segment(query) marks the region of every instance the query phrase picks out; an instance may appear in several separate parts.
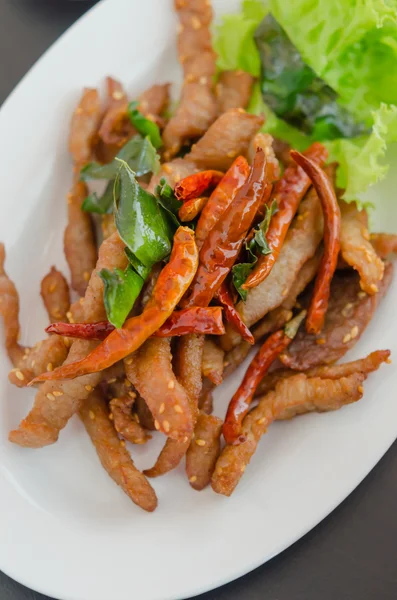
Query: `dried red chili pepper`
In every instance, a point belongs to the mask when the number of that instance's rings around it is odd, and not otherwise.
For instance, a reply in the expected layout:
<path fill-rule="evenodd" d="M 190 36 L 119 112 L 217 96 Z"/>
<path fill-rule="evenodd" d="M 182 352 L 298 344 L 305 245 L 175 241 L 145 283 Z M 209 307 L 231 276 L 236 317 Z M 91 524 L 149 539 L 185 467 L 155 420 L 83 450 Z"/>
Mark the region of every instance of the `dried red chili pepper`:
<path fill-rule="evenodd" d="M 248 180 L 238 191 L 234 200 L 220 218 L 209 233 L 200 251 L 200 264 L 188 295 L 184 303 L 186 307 L 195 306 L 208 306 L 232 267 L 238 255 L 244 239 L 251 225 L 260 204 L 267 181 L 266 176 L 266 157 L 264 151 L 258 148 Z"/>
<path fill-rule="evenodd" d="M 179 219 L 183 222 L 191 221 L 196 218 L 198 214 L 202 211 L 208 201 L 208 197 L 199 197 L 187 201 L 182 205 L 178 212 Z"/>
<path fill-rule="evenodd" d="M 192 333 L 214 335 L 223 335 L 225 332 L 222 319 L 222 308 L 218 307 L 194 307 L 178 311 L 174 311 L 164 324 L 154 334 L 155 337 L 172 337 L 184 335 Z M 52 324 L 46 328 L 46 332 L 52 334 L 57 334 L 66 337 L 103 341 L 115 328 L 110 322 L 106 321 L 94 323 L 72 323 L 58 322 Z"/>
<path fill-rule="evenodd" d="M 332 183 L 325 173 L 317 163 L 296 151 L 291 151 L 291 157 L 306 173 L 311 180 L 320 200 L 324 217 L 324 250 L 315 282 L 314 290 L 308 311 L 306 324 L 307 333 L 318 334 L 322 329 L 328 306 L 331 282 L 337 266 L 340 246 L 341 213 Z"/>
<path fill-rule="evenodd" d="M 190 175 L 181 180 L 175 187 L 174 192 L 178 200 L 185 202 L 202 196 L 205 191 L 218 185 L 224 175 L 222 172 L 213 170 L 207 170 Z"/>
<path fill-rule="evenodd" d="M 269 336 L 256 355 L 249 366 L 242 382 L 230 402 L 228 408 L 223 427 L 223 434 L 227 444 L 231 445 L 242 441 L 239 437 L 241 433 L 243 419 L 247 414 L 256 390 L 260 382 L 267 372 L 271 365 L 283 350 L 285 350 L 294 338 L 302 322 L 306 315 L 306 310 L 302 312 L 286 324 L 284 328 Z"/>
<path fill-rule="evenodd" d="M 278 257 L 286 235 L 300 203 L 311 185 L 311 181 L 305 171 L 295 164 L 291 164 L 286 169 L 282 177 L 275 185 L 270 201 L 276 200 L 278 207 L 278 211 L 273 216 L 268 230 L 266 234 L 266 239 L 271 252 L 266 255 L 261 255 L 255 267 L 252 272 L 248 277 L 242 288 L 246 290 L 253 288 L 260 284 L 269 274 L 273 267 Z M 322 167 L 328 155 L 326 148 L 321 144 L 316 142 L 305 151 L 304 155 Z"/>
<path fill-rule="evenodd" d="M 227 320 L 231 325 L 241 336 L 244 340 L 253 345 L 255 341 L 253 336 L 249 329 L 242 320 L 240 315 L 234 305 L 226 283 L 223 282 L 216 296 L 217 299 L 223 307 L 225 312 L 225 316 Z"/>
<path fill-rule="evenodd" d="M 77 377 L 89 373 L 101 371 L 126 357 L 138 348 L 154 333 L 163 325 L 181 299 L 192 281 L 198 266 L 198 253 L 193 231 L 185 227 L 180 227 L 175 234 L 170 260 L 160 273 L 151 297 L 141 315 L 127 320 L 123 328 L 114 331 L 94 350 L 83 359 L 61 367 L 38 377 L 35 382 L 47 380 L 68 379 Z"/>
<path fill-rule="evenodd" d="M 206 205 L 203 209 L 196 228 L 196 243 L 200 249 L 206 237 L 222 215 L 233 201 L 239 188 L 245 183 L 249 175 L 250 169 L 247 160 L 240 155 L 233 163 L 211 195 Z"/>

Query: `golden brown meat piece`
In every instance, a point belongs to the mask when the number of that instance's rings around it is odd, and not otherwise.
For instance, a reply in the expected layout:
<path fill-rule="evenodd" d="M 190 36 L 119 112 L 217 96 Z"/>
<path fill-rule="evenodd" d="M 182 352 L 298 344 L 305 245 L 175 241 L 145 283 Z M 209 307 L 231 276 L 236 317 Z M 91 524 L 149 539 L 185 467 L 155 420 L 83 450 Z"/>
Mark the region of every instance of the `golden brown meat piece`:
<path fill-rule="evenodd" d="M 184 82 L 182 90 L 180 103 L 175 114 L 164 129 L 163 136 L 167 159 L 172 158 L 180 149 L 184 143 L 203 135 L 216 117 L 217 111 L 216 101 L 212 89 L 214 76 L 216 71 L 215 54 L 212 50 L 210 28 L 212 17 L 212 11 L 211 4 L 206 0 L 176 0 L 175 5 L 180 22 L 178 37 L 178 54 L 184 73 Z"/>
<path fill-rule="evenodd" d="M 334 365 L 325 365 L 312 368 L 305 372 L 306 377 L 318 377 L 322 379 L 338 379 L 343 377 L 347 377 L 355 373 L 360 373 L 366 375 L 377 370 L 383 362 L 390 362 L 390 350 L 379 350 L 373 352 L 365 358 L 347 363 Z M 264 377 L 257 389 L 255 393 L 256 397 L 261 396 L 274 389 L 277 383 L 281 380 L 296 375 L 296 371 L 288 369 L 279 369 Z"/>
<path fill-rule="evenodd" d="M 101 105 L 98 91 L 95 89 L 85 88 L 79 103 L 73 114 L 70 128 L 69 141 L 69 151 L 73 159 L 75 164 L 83 164 L 91 160 L 93 148 L 101 117 Z"/>
<path fill-rule="evenodd" d="M 239 301 L 236 307 L 246 325 L 250 327 L 270 312 L 281 305 L 288 296 L 300 271 L 307 261 L 314 256 L 322 237 L 323 224 L 320 204 L 316 193 L 312 190 L 307 195 L 300 205 L 297 216 L 290 227 L 278 259 L 269 275 L 261 284 L 249 291 L 246 303 Z M 227 325 L 225 335 L 222 339 L 222 347 L 227 350 L 232 348 L 240 342 L 241 338 L 231 327 Z"/>
<path fill-rule="evenodd" d="M 189 408 L 192 420 L 194 426 L 196 419 L 198 407 L 198 401 L 202 387 L 201 366 L 204 340 L 204 336 L 193 334 L 189 334 L 180 338 L 177 342 L 176 352 L 174 358 L 174 367 L 178 382 L 187 393 Z M 160 453 L 154 466 L 146 471 L 145 474 L 150 477 L 157 477 L 163 475 L 177 467 L 187 452 L 190 442 L 191 437 L 186 436 L 184 440 L 180 441 L 168 438 L 164 447 Z"/>
<path fill-rule="evenodd" d="M 11 362 L 14 366 L 18 366 L 19 362 L 23 359 L 25 352 L 25 348 L 19 344 L 20 329 L 19 316 L 19 298 L 18 293 L 14 284 L 9 278 L 4 268 L 5 262 L 5 246 L 0 242 L 0 314 L 3 318 L 5 334 L 5 347 Z"/>
<path fill-rule="evenodd" d="M 340 239 L 342 256 L 346 263 L 358 271 L 360 278 L 360 284 L 362 289 L 370 295 L 375 294 L 378 290 L 379 282 L 382 280 L 384 272 L 384 263 L 378 256 L 371 243 L 368 228 L 368 218 L 365 210 L 359 211 L 355 203 L 347 203 L 340 200 L 341 218 L 341 235 Z"/>
<path fill-rule="evenodd" d="M 65 427 L 68 421 L 79 409 L 102 378 L 101 372 L 80 377 L 73 380 L 61 381 L 49 381 L 42 384 L 36 396 L 33 408 L 25 419 L 20 423 L 19 428 L 11 432 L 9 436 L 10 441 L 23 446 L 36 448 L 51 444 L 57 441 L 60 431 Z M 103 283 L 99 275 L 102 268 L 126 268 L 127 260 L 124 251 L 125 246 L 116 233 L 101 245 L 97 265 L 91 277 L 84 300 L 83 310 L 85 322 L 94 322 L 107 319 L 103 301 Z M 97 342 L 77 340 L 72 343 L 66 362 L 71 362 L 81 359 L 97 346 Z"/>
<path fill-rule="evenodd" d="M 314 256 L 304 263 L 304 264 L 298 273 L 295 280 L 292 285 L 287 296 L 281 306 L 282 308 L 292 310 L 296 305 L 297 300 L 300 295 L 313 280 L 318 270 L 322 254 L 322 247 L 320 246 Z"/>
<path fill-rule="evenodd" d="M 202 374 L 216 385 L 220 385 L 223 379 L 224 361 L 224 352 L 211 338 L 207 338 L 204 343 L 202 366 Z"/>
<path fill-rule="evenodd" d="M 200 410 L 206 414 L 212 414 L 213 410 L 213 395 L 212 393 L 215 386 L 209 379 L 203 378 L 202 388 L 199 399 L 198 406 Z"/>
<path fill-rule="evenodd" d="M 135 412 L 137 419 L 138 423 L 145 429 L 151 431 L 155 430 L 154 420 L 152 415 L 144 399 L 138 394 L 135 403 Z"/>
<path fill-rule="evenodd" d="M 113 213 L 111 214 L 106 214 L 102 216 L 101 223 L 102 232 L 103 238 L 104 240 L 108 239 L 111 235 L 117 231 L 117 230 Z"/>
<path fill-rule="evenodd" d="M 280 167 L 279 162 L 275 154 L 273 147 L 273 138 L 270 134 L 266 133 L 258 132 L 252 139 L 249 145 L 248 156 L 248 160 L 250 164 L 252 164 L 256 153 L 259 148 L 263 149 L 265 153 L 267 162 L 272 164 L 274 178 L 277 179 L 280 177 Z"/>
<path fill-rule="evenodd" d="M 236 157 L 240 155 L 247 156 L 250 141 L 263 124 L 263 118 L 246 113 L 243 109 L 232 109 L 220 116 L 197 143 L 192 148 L 191 152 L 187 155 L 186 159 L 196 164 L 199 168 L 214 169 L 226 172 Z"/>
<path fill-rule="evenodd" d="M 240 70 L 232 70 L 230 71 L 225 71 L 221 73 L 216 87 L 216 93 L 218 104 L 218 113 L 222 114 L 231 109 L 240 108 L 246 109 L 249 103 L 251 97 L 252 87 L 255 79 L 247 72 Z"/>
<path fill-rule="evenodd" d="M 110 476 L 123 490 L 135 504 L 147 511 L 152 512 L 157 506 L 157 497 L 152 487 L 145 477 L 135 466 L 130 455 L 125 447 L 125 442 L 119 439 L 110 419 L 107 406 L 105 401 L 98 392 L 90 394 L 80 408 L 79 414 L 95 448 L 102 465 Z"/>
<path fill-rule="evenodd" d="M 118 434 L 123 438 L 133 444 L 145 444 L 151 436 L 147 436 L 146 432 L 136 419 L 136 415 L 133 414 L 132 409 L 135 399 L 130 395 L 128 396 L 111 398 L 109 405 L 110 413 L 110 417 Z"/>
<path fill-rule="evenodd" d="M 31 348 L 26 348 L 25 353 L 16 366 L 16 368 L 12 369 L 8 377 L 10 382 L 18 387 L 26 387 L 33 378 L 45 372 L 50 371 L 64 363 L 68 354 L 68 347 L 65 343 L 64 337 L 52 336 L 39 342 Z"/>
<path fill-rule="evenodd" d="M 68 196 L 67 206 L 68 210 L 68 222 L 64 236 L 64 251 L 71 273 L 71 283 L 72 287 L 80 296 L 84 296 L 92 272 L 95 266 L 97 254 L 95 241 L 91 219 L 89 214 L 82 211 L 81 206 L 88 193 L 87 187 L 82 181 L 74 184 L 72 189 Z"/>
<path fill-rule="evenodd" d="M 175 185 L 182 179 L 197 172 L 198 168 L 190 161 L 183 158 L 177 158 L 167 163 L 163 163 L 158 174 L 153 176 L 148 187 L 148 192 L 154 193 L 158 184 L 160 183 L 160 180 L 164 178 L 170 186 L 174 189 Z"/>
<path fill-rule="evenodd" d="M 170 84 L 156 84 L 144 91 L 139 100 L 139 110 L 148 118 L 158 123 L 161 116 L 167 108 L 170 100 Z"/>
<path fill-rule="evenodd" d="M 311 335 L 303 331 L 299 332 L 289 348 L 280 358 L 284 365 L 295 370 L 305 370 L 318 365 L 332 363 L 340 359 L 348 350 L 354 346 L 371 320 L 380 301 L 385 294 L 391 282 L 393 274 L 393 267 L 391 263 L 386 265 L 384 277 L 379 284 L 379 293 L 369 297 L 360 287 L 358 275 L 352 271 L 338 272 L 334 277 L 331 287 L 330 301 L 323 329 L 319 335 Z"/>
<path fill-rule="evenodd" d="M 377 254 L 380 258 L 386 259 L 390 254 L 397 253 L 397 235 L 392 234 L 380 233 L 375 233 L 370 235 L 370 239 L 371 243 L 375 250 Z"/>
<path fill-rule="evenodd" d="M 68 284 L 62 273 L 53 266 L 48 274 L 43 279 L 41 283 L 41 295 L 51 323 L 62 321 L 67 321 L 67 313 L 70 307 L 70 296 Z"/>
<path fill-rule="evenodd" d="M 135 353 L 124 361 L 128 378 L 146 402 L 155 420 L 155 427 L 173 439 L 183 441 L 186 437 L 190 438 L 193 432 L 193 426 L 187 394 L 176 378 L 172 368 L 172 360 L 170 338 L 151 338 Z"/>
<path fill-rule="evenodd" d="M 195 433 L 186 455 L 186 472 L 191 486 L 197 490 L 202 490 L 209 484 L 221 449 L 220 439 L 222 430 L 223 420 L 212 415 L 201 413 L 198 417 L 195 429 Z"/>
<path fill-rule="evenodd" d="M 348 377 L 334 380 L 315 378 L 307 378 L 305 374 L 298 374 L 277 384 L 276 389 L 262 398 L 259 403 L 245 418 L 243 422 L 243 437 L 245 441 L 235 446 L 226 446 L 222 452 L 217 462 L 211 483 L 215 492 L 228 496 L 232 494 L 257 448 L 258 442 L 269 426 L 274 420 L 283 419 L 290 419 L 296 415 L 314 411 L 322 412 L 338 409 L 342 406 L 359 400 L 363 394 L 362 384 L 365 378 L 363 374 L 353 374 Z"/>

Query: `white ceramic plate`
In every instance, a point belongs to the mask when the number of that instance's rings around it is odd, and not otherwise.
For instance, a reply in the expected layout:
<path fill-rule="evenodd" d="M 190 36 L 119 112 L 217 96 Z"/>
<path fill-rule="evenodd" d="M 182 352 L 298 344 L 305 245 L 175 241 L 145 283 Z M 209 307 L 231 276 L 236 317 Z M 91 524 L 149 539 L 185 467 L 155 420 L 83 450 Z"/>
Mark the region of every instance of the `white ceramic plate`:
<path fill-rule="evenodd" d="M 332 511 L 363 479 L 395 439 L 397 431 L 396 368 L 384 367 L 367 381 L 365 399 L 334 414 L 307 416 L 271 427 L 231 500 L 218 496 L 208 489 L 200 494 L 189 488 L 182 469 L 154 482 L 160 504 L 155 514 L 146 514 L 131 503 L 100 467 L 94 449 L 76 418 L 70 423 L 55 446 L 36 451 L 18 448 L 7 442 L 7 434 L 29 410 L 35 392 L 15 389 L 7 383 L 8 361 L 1 347 L 0 378 L 0 568 L 26 586 L 63 600 L 131 600 L 173 600 L 198 594 L 232 580 L 252 570 L 293 543 Z M 63 269 L 62 237 L 65 220 L 65 196 L 72 176 L 65 144 L 71 112 L 84 85 L 96 85 L 109 73 L 127 83 L 134 96 L 153 83 L 179 79 L 175 48 L 175 20 L 171 0 L 106 0 L 95 7 L 64 35 L 26 76 L 0 111 L 0 196 L 1 208 L 0 239 L 5 240 L 8 251 L 7 269 L 15 280 L 22 297 L 23 342 L 31 343 L 41 338 L 46 319 L 39 295 L 39 281 L 52 263 Z M 396 283 L 351 357 L 363 356 L 375 348 L 391 348 L 397 356 L 397 325 L 395 319 Z M 372 193 L 374 197 L 382 196 L 382 213 L 376 226 L 390 231 L 397 230 L 397 204 L 391 204 L 397 185 L 396 173 Z M 132 448 L 139 468 L 151 465 L 163 441 L 160 437 L 147 448 Z M 221 415 L 241 373 L 219 392 L 218 410 Z M 237 9 L 238 0 L 214 0 L 217 11 Z"/>

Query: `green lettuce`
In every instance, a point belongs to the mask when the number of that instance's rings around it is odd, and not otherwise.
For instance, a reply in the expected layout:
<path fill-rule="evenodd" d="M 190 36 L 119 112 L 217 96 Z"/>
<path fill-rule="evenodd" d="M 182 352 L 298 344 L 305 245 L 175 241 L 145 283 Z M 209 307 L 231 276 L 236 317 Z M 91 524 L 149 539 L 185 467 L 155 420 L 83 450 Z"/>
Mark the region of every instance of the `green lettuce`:
<path fill-rule="evenodd" d="M 345 199 L 354 200 L 371 185 L 383 178 L 388 168 L 383 159 L 387 144 L 397 140 L 397 20 L 397 0 L 368 0 L 361 2 L 352 0 L 243 0 L 240 14 L 226 16 L 217 30 L 215 47 L 219 55 L 218 66 L 220 70 L 233 69 L 245 70 L 258 77 L 261 71 L 260 55 L 252 35 L 268 12 L 272 13 L 301 53 L 304 60 L 338 95 L 338 101 L 343 105 L 358 119 L 372 128 L 370 134 L 359 138 L 331 140 L 326 142 L 331 159 L 339 162 L 338 185 L 346 189 Z M 286 141 L 299 150 L 306 148 L 315 138 L 304 134 L 277 117 L 263 102 L 259 85 L 254 88 L 249 110 L 256 114 L 263 112 L 266 117 L 264 130 Z"/>

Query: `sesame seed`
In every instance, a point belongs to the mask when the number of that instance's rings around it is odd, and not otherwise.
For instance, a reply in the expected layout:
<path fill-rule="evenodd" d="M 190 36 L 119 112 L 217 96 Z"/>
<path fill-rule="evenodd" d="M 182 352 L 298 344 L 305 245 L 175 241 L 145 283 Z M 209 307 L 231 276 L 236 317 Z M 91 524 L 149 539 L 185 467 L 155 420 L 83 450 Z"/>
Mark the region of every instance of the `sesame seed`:
<path fill-rule="evenodd" d="M 260 425 L 264 424 L 266 420 L 266 417 L 260 417 L 262 418 L 258 419 L 257 424 Z"/>
<path fill-rule="evenodd" d="M 185 436 L 183 440 L 183 441 L 185 444 L 188 440 L 188 436 Z"/>
<path fill-rule="evenodd" d="M 84 280 L 88 282 L 90 278 L 90 273 L 87 271 L 86 270 L 83 274 L 83 276 Z"/>
<path fill-rule="evenodd" d="M 350 333 L 348 333 L 344 336 L 343 341 L 343 343 L 347 343 L 351 341 L 352 338 Z"/>
<path fill-rule="evenodd" d="M 93 387 L 90 385 L 86 385 L 84 386 L 86 391 L 90 392 L 93 391 Z"/>
<path fill-rule="evenodd" d="M 364 391 L 364 389 L 362 385 L 359 385 L 357 389 L 360 394 L 362 394 Z"/>
<path fill-rule="evenodd" d="M 229 366 L 230 364 L 230 362 L 229 361 L 225 361 L 223 365 L 224 367 L 225 368 Z"/>
<path fill-rule="evenodd" d="M 361 232 L 362 236 L 365 240 L 369 240 L 370 238 L 370 236 L 367 228 L 362 228 Z"/>
<path fill-rule="evenodd" d="M 124 95 L 122 91 L 118 90 L 117 90 L 112 93 L 112 95 L 113 99 L 118 100 L 120 100 L 124 98 Z"/>
<path fill-rule="evenodd" d="M 68 339 L 70 338 L 64 337 L 63 336 L 63 341 L 66 348 L 69 348 L 71 344 L 70 340 Z"/>
<path fill-rule="evenodd" d="M 165 432 L 168 433 L 170 430 L 170 425 L 168 421 L 166 420 L 164 421 L 163 422 L 163 427 Z"/>
<path fill-rule="evenodd" d="M 17 378 L 21 381 L 23 381 L 25 378 L 24 374 L 20 371 L 16 371 L 16 373 L 15 373 Z"/>
<path fill-rule="evenodd" d="M 132 391 L 128 391 L 128 395 L 133 399 L 137 398 L 136 397 L 136 393 Z"/>
<path fill-rule="evenodd" d="M 177 27 L 177 31 L 180 35 L 183 32 L 184 28 L 183 24 L 181 23 L 179 23 Z"/>
<path fill-rule="evenodd" d="M 91 409 L 89 412 L 89 416 L 91 420 L 95 420 L 95 414 Z"/>
<path fill-rule="evenodd" d="M 133 359 L 131 358 L 127 359 L 126 358 L 125 362 L 127 365 L 131 365 L 133 361 Z"/>
<path fill-rule="evenodd" d="M 202 85 L 207 85 L 208 82 L 208 78 L 204 76 L 202 76 L 201 78 L 200 76 L 199 83 Z"/>
<path fill-rule="evenodd" d="M 160 429 L 160 425 L 158 421 L 156 419 L 154 422 L 155 429 L 158 430 Z"/>
<path fill-rule="evenodd" d="M 230 158 L 234 158 L 237 154 L 235 150 L 234 150 L 227 152 L 227 157 Z"/>
<path fill-rule="evenodd" d="M 391 364 L 392 362 L 391 358 L 387 358 L 385 362 L 387 363 L 385 364 Z"/>
<path fill-rule="evenodd" d="M 49 293 L 53 293 L 55 290 L 57 286 L 56 282 L 53 283 L 49 286 L 48 291 Z"/>
<path fill-rule="evenodd" d="M 172 172 L 172 168 L 168 164 L 164 164 L 163 167 L 162 166 L 164 172 L 170 174 Z"/>
<path fill-rule="evenodd" d="M 221 475 L 223 471 L 223 468 L 219 466 L 218 468 L 217 466 L 216 473 L 219 475 Z"/>
<path fill-rule="evenodd" d="M 63 396 L 63 392 L 61 391 L 60 391 L 57 390 L 53 392 L 53 394 L 56 398 L 57 397 Z"/>
<path fill-rule="evenodd" d="M 179 404 L 175 404 L 174 408 L 175 412 L 181 414 L 183 413 L 183 409 L 182 408 Z"/>
<path fill-rule="evenodd" d="M 167 388 L 168 386 L 168 390 L 169 388 L 170 390 L 175 388 L 175 384 L 174 380 L 169 380 L 168 384 Z"/>
<path fill-rule="evenodd" d="M 33 368 L 35 366 L 36 362 L 37 361 L 33 360 L 31 362 L 31 368 Z"/>
<path fill-rule="evenodd" d="M 114 419 L 114 417 L 112 413 L 109 414 L 109 418 L 112 422 Z"/>
<path fill-rule="evenodd" d="M 321 345 L 325 344 L 326 341 L 325 338 L 319 338 L 316 340 L 316 344 Z"/>
<path fill-rule="evenodd" d="M 111 384 L 116 382 L 117 380 L 116 378 L 112 378 L 108 380 L 108 384 Z"/>
<path fill-rule="evenodd" d="M 351 309 L 352 309 L 353 305 L 354 304 L 350 302 L 346 304 L 342 311 L 342 315 L 345 316 L 347 316 Z"/>
<path fill-rule="evenodd" d="M 353 339 L 356 338 L 359 333 L 359 329 L 358 326 L 354 326 L 351 330 L 351 336 Z"/>
<path fill-rule="evenodd" d="M 188 73 L 185 78 L 185 80 L 188 84 L 189 83 L 193 82 L 195 78 L 193 74 L 192 73 Z"/>
<path fill-rule="evenodd" d="M 120 444 L 122 447 L 125 447 L 125 442 L 126 441 L 122 440 L 121 439 Z"/>
<path fill-rule="evenodd" d="M 206 441 L 202 439 L 199 439 L 195 440 L 195 442 L 197 445 L 202 447 L 206 445 Z"/>
<path fill-rule="evenodd" d="M 370 289 L 374 294 L 378 292 L 379 290 L 378 286 L 375 284 L 371 284 L 370 287 Z"/>
<path fill-rule="evenodd" d="M 165 403 L 162 403 L 160 406 L 159 410 L 159 414 L 163 414 L 165 410 Z"/>
<path fill-rule="evenodd" d="M 362 291 L 361 290 L 358 294 L 358 298 L 362 299 L 366 297 L 367 296 L 366 292 Z"/>
<path fill-rule="evenodd" d="M 197 481 L 197 476 L 193 475 L 195 476 L 190 477 L 189 480 L 190 483 L 195 483 L 193 482 Z"/>
<path fill-rule="evenodd" d="M 282 295 L 283 297 L 287 295 L 288 291 L 288 288 L 285 288 L 282 293 Z"/>
<path fill-rule="evenodd" d="M 246 469 L 246 465 L 243 465 L 241 468 L 241 472 L 243 473 Z"/>
<path fill-rule="evenodd" d="M 46 396 L 48 399 L 52 401 L 56 399 L 55 398 L 53 394 L 51 393 L 47 393 Z"/>
<path fill-rule="evenodd" d="M 53 371 L 53 365 L 52 363 L 48 363 L 46 369 L 47 367 L 47 371 Z"/>
<path fill-rule="evenodd" d="M 66 316 L 70 322 L 72 321 L 73 317 L 71 311 L 68 311 L 66 314 Z"/>
<path fill-rule="evenodd" d="M 140 423 L 140 419 L 137 413 L 134 413 L 133 416 L 135 420 L 138 424 Z"/>

